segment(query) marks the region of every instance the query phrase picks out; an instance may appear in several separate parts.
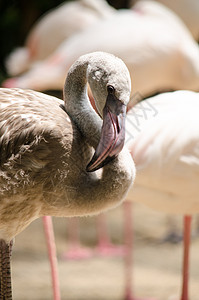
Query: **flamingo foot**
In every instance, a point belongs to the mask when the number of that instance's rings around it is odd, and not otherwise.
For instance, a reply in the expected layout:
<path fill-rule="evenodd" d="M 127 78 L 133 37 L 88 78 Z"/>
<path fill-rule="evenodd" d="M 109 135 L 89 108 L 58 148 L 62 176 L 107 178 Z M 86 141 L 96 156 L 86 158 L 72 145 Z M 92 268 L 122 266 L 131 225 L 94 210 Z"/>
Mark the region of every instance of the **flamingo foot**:
<path fill-rule="evenodd" d="M 105 257 L 118 256 L 122 256 L 126 255 L 127 251 L 126 247 L 121 245 L 115 245 L 111 243 L 102 243 L 98 245 L 95 250 L 95 253 L 100 256 Z"/>
<path fill-rule="evenodd" d="M 89 259 L 89 258 L 93 257 L 93 252 L 92 250 L 85 247 L 75 246 L 72 247 L 62 255 L 62 259 L 67 260 L 78 260 Z"/>
<path fill-rule="evenodd" d="M 170 232 L 164 237 L 163 238 L 161 242 L 164 243 L 178 244 L 179 243 L 183 240 L 183 238 L 182 234 L 181 234 L 177 232 Z"/>

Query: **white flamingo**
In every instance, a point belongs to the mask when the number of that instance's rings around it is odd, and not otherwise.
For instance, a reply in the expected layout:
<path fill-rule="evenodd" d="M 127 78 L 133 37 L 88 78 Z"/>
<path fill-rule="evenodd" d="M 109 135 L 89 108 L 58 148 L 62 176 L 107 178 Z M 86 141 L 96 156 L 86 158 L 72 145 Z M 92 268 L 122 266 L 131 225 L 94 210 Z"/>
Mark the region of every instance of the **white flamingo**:
<path fill-rule="evenodd" d="M 132 158 L 127 149 L 123 148 L 125 131 L 124 127 L 126 107 L 130 94 L 130 78 L 129 73 L 125 65 L 121 60 L 110 54 L 99 52 L 80 57 L 70 69 L 64 87 L 64 102 L 56 98 L 30 90 L 12 89 L 0 89 L 0 130 L 1 136 L 0 141 L 1 155 L 0 192 L 1 197 L 0 206 L 0 299 L 12 300 L 12 294 L 10 270 L 10 262 L 12 239 L 35 219 L 45 215 L 62 216 L 91 215 L 110 208 L 121 203 L 134 179 L 135 170 Z M 103 118 L 103 126 L 101 119 L 92 108 L 88 99 L 86 85 L 87 81 L 91 87 L 99 113 Z M 92 148 L 96 149 L 92 159 Z M 101 172 L 95 170 L 103 168 Z"/>
<path fill-rule="evenodd" d="M 156 1 L 161 3 L 168 7 L 168 8 L 172 10 L 181 18 L 188 28 L 192 34 L 192 35 L 196 41 L 199 41 L 199 17 L 198 19 L 199 13 L 199 1 L 197 0 L 174 0 L 176 1 L 170 0 L 156 0 Z M 140 0 L 133 0 L 132 3 L 132 9 L 134 4 Z"/>
<path fill-rule="evenodd" d="M 25 71 L 35 63 L 46 58 L 56 50 L 56 49 L 65 39 L 91 25 L 101 19 L 106 18 L 113 14 L 115 10 L 104 0 L 99 0 L 95 1 L 91 0 L 78 0 L 64 3 L 40 17 L 38 21 L 33 26 L 26 39 L 24 47 L 20 47 L 13 50 L 6 60 L 7 73 L 11 76 L 15 76 Z"/>
<path fill-rule="evenodd" d="M 61 89 L 67 72 L 66 67 L 68 68 L 79 56 L 88 52 L 100 50 L 110 52 L 123 59 L 127 66 L 133 79 L 133 89 L 134 93 L 139 92 L 143 96 L 147 96 L 155 92 L 165 90 L 174 90 L 183 88 L 197 90 L 199 87 L 199 48 L 184 24 L 176 15 L 159 3 L 152 1 L 141 1 L 136 5 L 135 10 L 120 10 L 111 17 L 106 20 L 102 20 L 96 24 L 80 33 L 73 36 L 65 42 L 47 59 L 36 65 L 28 72 L 19 77 L 9 79 L 3 83 L 5 87 L 13 87 L 32 88 L 38 90 Z"/>
<path fill-rule="evenodd" d="M 199 213 L 199 192 L 198 188 L 199 172 L 199 120 L 198 116 L 199 106 L 199 93 L 188 91 L 177 91 L 175 92 L 165 93 L 149 98 L 138 104 L 130 111 L 127 120 L 126 128 L 127 134 L 126 141 L 128 148 L 132 151 L 132 155 L 135 162 L 137 171 L 136 182 L 134 186 L 134 190 L 130 190 L 127 196 L 127 200 L 142 202 L 153 209 L 172 214 L 179 214 L 184 215 L 184 252 L 183 279 L 181 300 L 188 300 L 188 276 L 189 272 L 188 267 L 191 215 Z M 131 258 L 129 258 L 127 266 L 129 266 Z"/>

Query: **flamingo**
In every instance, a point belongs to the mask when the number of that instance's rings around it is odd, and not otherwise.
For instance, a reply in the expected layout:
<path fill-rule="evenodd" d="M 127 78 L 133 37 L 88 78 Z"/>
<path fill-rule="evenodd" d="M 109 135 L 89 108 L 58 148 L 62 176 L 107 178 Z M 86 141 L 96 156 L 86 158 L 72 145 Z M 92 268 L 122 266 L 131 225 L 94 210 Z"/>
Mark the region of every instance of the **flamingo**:
<path fill-rule="evenodd" d="M 138 92 L 144 97 L 148 96 L 158 91 L 180 89 L 184 88 L 197 91 L 199 87 L 199 48 L 184 24 L 174 13 L 159 3 L 152 1 L 146 1 L 142 0 L 134 6 L 134 10 L 120 10 L 107 19 L 96 23 L 92 26 L 75 35 L 63 42 L 57 50 L 46 59 L 36 65 L 26 73 L 16 78 L 11 78 L 4 82 L 4 87 L 14 87 L 31 88 L 37 90 L 61 89 L 69 66 L 81 55 L 85 54 L 92 51 L 102 51 L 109 52 L 121 58 L 126 64 L 133 79 L 134 94 Z"/>
<path fill-rule="evenodd" d="M 24 47 L 19 47 L 13 50 L 7 58 L 5 63 L 7 71 L 10 76 L 15 76 L 28 70 L 31 66 L 39 61 L 43 60 L 53 53 L 61 43 L 72 35 L 95 23 L 99 20 L 108 17 L 114 13 L 114 8 L 108 5 L 107 1 L 101 0 L 94 1 L 92 0 L 80 0 L 76 1 L 65 2 L 54 9 L 41 16 L 33 26 L 26 39 Z"/>
<path fill-rule="evenodd" d="M 191 216 L 199 213 L 199 192 L 198 188 L 199 170 L 199 121 L 198 117 L 199 103 L 199 93 L 184 90 L 167 93 L 163 93 L 145 100 L 138 104 L 128 112 L 126 127 L 126 145 L 130 149 L 135 162 L 137 171 L 136 182 L 134 186 L 134 190 L 130 190 L 127 196 L 127 200 L 140 202 L 156 210 L 166 213 L 184 215 L 184 248 L 183 277 L 182 290 L 180 300 L 188 300 L 189 250 L 191 223 Z M 130 263 L 131 258 L 128 259 L 128 267 Z M 130 271 L 127 270 L 128 277 Z"/>
<path fill-rule="evenodd" d="M 131 155 L 124 145 L 124 127 L 126 107 L 129 100 L 131 83 L 128 70 L 122 60 L 110 54 L 101 52 L 96 52 L 82 56 L 73 64 L 68 73 L 64 87 L 64 102 L 54 97 L 30 90 L 14 89 L 0 89 L 0 96 L 0 129 L 1 137 L 0 142 L 1 152 L 0 199 L 0 299 L 12 300 L 10 265 L 11 250 L 13 238 L 37 218 L 46 215 L 63 217 L 70 216 L 92 215 L 120 204 L 124 198 L 135 177 L 135 168 Z M 103 118 L 103 122 L 93 109 L 88 99 L 86 85 L 88 81 L 94 96 L 99 115 Z M 93 148 L 96 149 L 93 156 Z"/>
<path fill-rule="evenodd" d="M 199 39 L 199 17 L 198 19 L 199 13 L 199 4 L 198 0 L 174 0 L 176 1 L 168 0 L 155 0 L 163 4 L 170 9 L 176 13 L 183 21 L 186 25 L 190 31 L 195 40 L 198 41 Z M 132 8 L 134 4 L 140 0 L 136 0 L 138 1 L 132 1 Z"/>

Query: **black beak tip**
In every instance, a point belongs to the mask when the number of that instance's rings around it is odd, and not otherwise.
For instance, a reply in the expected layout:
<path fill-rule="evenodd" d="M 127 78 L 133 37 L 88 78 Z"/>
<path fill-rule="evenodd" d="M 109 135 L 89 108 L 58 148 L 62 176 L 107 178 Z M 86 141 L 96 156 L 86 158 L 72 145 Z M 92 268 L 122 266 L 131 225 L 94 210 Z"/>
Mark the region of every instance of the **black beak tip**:
<path fill-rule="evenodd" d="M 96 170 L 96 169 L 93 165 L 95 162 L 97 158 L 95 154 L 94 154 L 91 160 L 86 167 L 86 171 L 88 172 L 92 172 Z"/>
<path fill-rule="evenodd" d="M 92 169 L 91 165 L 91 161 L 86 167 L 86 171 L 88 172 L 92 172 L 96 170 Z"/>
<path fill-rule="evenodd" d="M 108 157 L 95 167 L 92 168 L 93 163 L 94 163 L 95 159 L 94 156 L 87 166 L 86 169 L 87 172 L 93 172 L 103 167 L 113 160 L 116 157 L 114 156 L 108 156 Z"/>

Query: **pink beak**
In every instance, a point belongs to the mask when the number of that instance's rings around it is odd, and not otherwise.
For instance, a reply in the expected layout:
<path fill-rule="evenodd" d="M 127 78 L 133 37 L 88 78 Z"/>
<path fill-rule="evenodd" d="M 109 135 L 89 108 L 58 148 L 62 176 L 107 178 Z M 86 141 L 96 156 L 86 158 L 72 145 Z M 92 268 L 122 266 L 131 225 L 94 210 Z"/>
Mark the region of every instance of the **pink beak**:
<path fill-rule="evenodd" d="M 86 169 L 89 173 L 90 172 L 94 171 L 102 167 L 108 163 L 116 157 L 122 149 L 124 144 L 125 136 L 125 124 L 126 106 L 122 102 L 118 100 L 112 95 L 108 95 L 107 100 L 105 106 L 103 110 L 103 122 L 100 141 L 92 158 Z"/>

